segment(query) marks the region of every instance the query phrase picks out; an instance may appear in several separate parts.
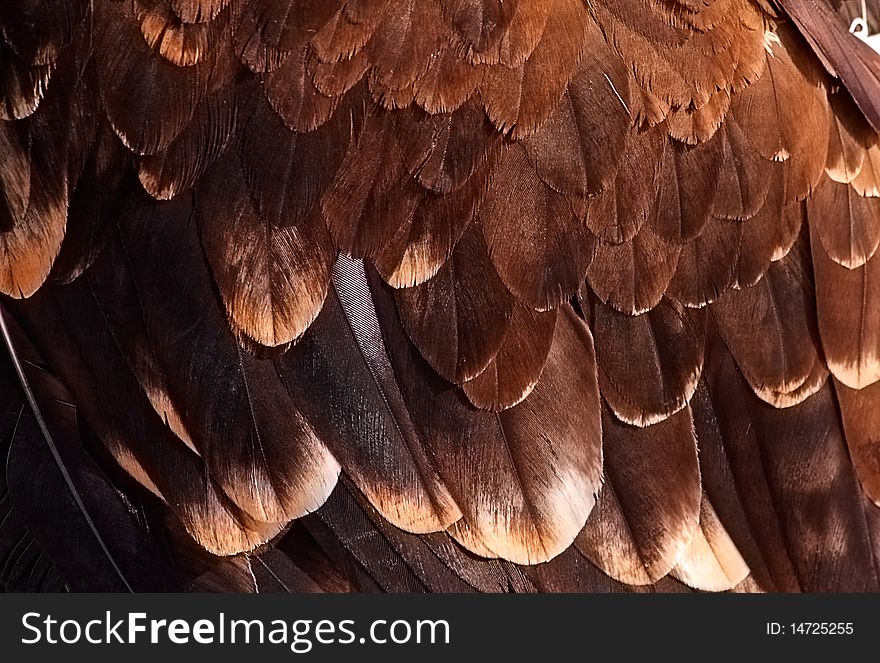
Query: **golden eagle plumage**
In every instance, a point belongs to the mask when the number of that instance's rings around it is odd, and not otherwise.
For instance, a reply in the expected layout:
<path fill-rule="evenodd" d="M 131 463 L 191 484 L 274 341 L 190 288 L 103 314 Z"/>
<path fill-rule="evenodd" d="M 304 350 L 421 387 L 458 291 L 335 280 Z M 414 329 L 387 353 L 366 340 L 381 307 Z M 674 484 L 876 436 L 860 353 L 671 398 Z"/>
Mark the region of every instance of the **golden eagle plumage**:
<path fill-rule="evenodd" d="M 29 0 L 0 8 L 0 286 L 4 335 L 10 352 L 0 376 L 0 441 L 7 452 L 0 515 L 0 582 L 6 589 L 429 591 L 875 591 L 880 589 L 880 86 L 880 56 L 847 30 L 857 3 L 813 0 Z"/>

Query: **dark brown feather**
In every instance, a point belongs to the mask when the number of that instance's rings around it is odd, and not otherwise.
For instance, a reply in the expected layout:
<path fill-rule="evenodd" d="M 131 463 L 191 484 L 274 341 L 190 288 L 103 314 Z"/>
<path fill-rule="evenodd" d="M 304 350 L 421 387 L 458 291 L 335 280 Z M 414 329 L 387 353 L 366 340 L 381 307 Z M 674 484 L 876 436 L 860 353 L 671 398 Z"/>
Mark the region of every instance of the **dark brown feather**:
<path fill-rule="evenodd" d="M 802 401 L 817 391 L 823 384 L 822 374 L 814 375 L 814 367 L 822 361 L 807 247 L 804 241 L 783 259 L 772 264 L 765 275 L 756 285 L 728 291 L 711 308 L 719 332 L 736 360 L 741 371 L 760 398 L 777 407 L 787 407 Z"/>
<path fill-rule="evenodd" d="M 819 330 L 828 368 L 837 379 L 850 388 L 864 388 L 880 379 L 880 294 L 880 261 L 876 255 L 861 266 L 850 270 L 834 261 L 829 257 L 819 237 L 818 224 L 810 223 L 811 248 L 816 294 Z"/>
<path fill-rule="evenodd" d="M 297 222 L 280 225 L 258 210 L 249 194 L 237 155 L 232 153 L 216 166 L 197 190 L 198 222 L 205 252 L 233 330 L 267 347 L 283 346 L 297 339 L 318 315 L 328 291 L 331 267 L 335 254 L 330 237 L 318 213 Z"/>
<path fill-rule="evenodd" d="M 523 401 L 536 386 L 551 348 L 557 319 L 557 310 L 537 312 L 518 303 L 514 308 L 501 346 L 487 367 L 476 377 L 461 386 L 471 403 L 482 409 L 500 411 L 514 406 Z"/>
<path fill-rule="evenodd" d="M 693 394 L 702 369 L 706 323 L 705 312 L 689 310 L 670 300 L 664 300 L 651 310 L 638 316 L 623 314 L 599 302 L 595 304 L 592 327 L 595 334 L 601 392 L 610 408 L 619 419 L 629 424 L 642 427 L 661 421 L 685 407 Z"/>
<path fill-rule="evenodd" d="M 689 408 L 647 428 L 634 428 L 621 423 L 603 406 L 603 444 L 606 479 L 595 508 L 575 544 L 582 553 L 611 577 L 626 583 L 638 585 L 652 584 L 671 571 L 699 526 L 701 492 L 696 440 Z"/>
<path fill-rule="evenodd" d="M 595 240 L 576 217 L 568 200 L 543 182 L 529 161 L 525 150 L 519 143 L 506 148 L 489 183 L 489 189 L 478 214 L 492 259 L 503 282 L 520 301 L 540 310 L 553 307 L 570 298 L 580 286 L 591 260 Z"/>
<path fill-rule="evenodd" d="M 674 276 L 681 251 L 680 243 L 666 241 L 649 225 L 645 225 L 632 240 L 618 245 L 599 243 L 587 275 L 587 281 L 599 299 L 619 311 L 632 315 L 637 315 L 653 308 L 661 299 Z"/>
<path fill-rule="evenodd" d="M 457 243 L 455 252 L 434 277 L 421 285 L 396 291 L 395 296 L 402 323 L 412 341 L 435 371 L 447 380 L 460 384 L 474 378 L 485 370 L 502 346 L 514 306 L 514 301 L 495 271 L 478 228 L 472 227 Z"/>

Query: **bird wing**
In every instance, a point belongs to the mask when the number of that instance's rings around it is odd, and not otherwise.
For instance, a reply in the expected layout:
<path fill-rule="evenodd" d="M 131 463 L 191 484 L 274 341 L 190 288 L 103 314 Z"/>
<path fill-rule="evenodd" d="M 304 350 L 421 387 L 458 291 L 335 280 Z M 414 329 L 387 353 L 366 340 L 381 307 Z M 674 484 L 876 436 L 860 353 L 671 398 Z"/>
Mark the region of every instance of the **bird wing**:
<path fill-rule="evenodd" d="M 0 286 L 8 316 L 89 431 L 77 444 L 102 463 L 107 480 L 158 509 L 171 539 L 203 573 L 193 586 L 248 585 L 256 559 L 281 587 L 407 590 L 877 590 L 878 406 L 880 402 L 880 172 L 878 59 L 823 2 L 778 0 L 55 0 L 0 9 Z"/>

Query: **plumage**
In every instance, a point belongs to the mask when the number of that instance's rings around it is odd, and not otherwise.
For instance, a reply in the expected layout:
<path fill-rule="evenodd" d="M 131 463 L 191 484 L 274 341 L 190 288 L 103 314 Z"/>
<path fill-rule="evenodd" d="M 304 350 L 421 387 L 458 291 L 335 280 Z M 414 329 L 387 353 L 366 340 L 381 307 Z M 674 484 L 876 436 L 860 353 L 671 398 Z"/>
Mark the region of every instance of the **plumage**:
<path fill-rule="evenodd" d="M 640 585 L 651 584 L 671 571 L 685 550 L 699 525 L 700 505 L 700 475 L 690 410 L 686 409 L 650 427 L 639 429 L 620 422 L 603 406 L 603 443 L 606 477 L 597 505 L 575 544 L 584 555 L 613 578 L 629 584 Z"/>
<path fill-rule="evenodd" d="M 768 271 L 756 285 L 726 292 L 712 308 L 713 318 L 718 327 L 719 334 L 736 360 L 740 370 L 760 398 L 778 407 L 787 407 L 805 399 L 821 387 L 822 381 L 812 381 L 814 367 L 820 362 L 820 347 L 811 277 L 806 259 L 806 246 L 801 245 L 770 266 Z M 809 379 L 812 384 L 802 390 Z M 758 329 L 762 329 L 760 337 L 755 334 Z"/>
<path fill-rule="evenodd" d="M 529 161 L 524 148 L 514 144 L 503 153 L 489 183 L 489 190 L 482 202 L 478 215 L 492 260 L 502 281 L 519 300 L 538 309 L 555 307 L 575 293 L 590 264 L 595 240 L 577 218 L 569 201 L 543 182 Z"/>
<path fill-rule="evenodd" d="M 478 408 L 491 410 L 503 410 L 518 404 L 528 397 L 538 382 L 552 345 L 557 319 L 557 310 L 538 312 L 519 304 L 514 307 L 501 345 L 494 357 L 479 375 L 464 383 L 462 387 L 468 399 Z"/>
<path fill-rule="evenodd" d="M 455 252 L 435 276 L 425 284 L 398 290 L 395 297 L 403 325 L 411 339 L 434 370 L 444 379 L 458 384 L 469 381 L 484 371 L 500 349 L 504 341 L 514 307 L 514 301 L 495 271 L 481 234 L 474 227 L 458 241 Z"/>
<path fill-rule="evenodd" d="M 392 591 L 503 592 L 876 591 L 879 535 L 876 421 L 880 319 L 877 298 L 880 178 L 880 58 L 847 29 L 854 5 L 830 0 L 43 0 L 0 7 L 0 307 L 9 358 L 0 360 L 0 590 Z"/>
<path fill-rule="evenodd" d="M 600 385 L 604 399 L 617 418 L 629 424 L 644 427 L 663 420 L 685 407 L 693 394 L 702 369 L 706 318 L 705 311 L 688 309 L 670 300 L 664 300 L 651 310 L 640 315 L 632 316 L 597 302 L 593 314 L 593 328 L 596 340 Z"/>
<path fill-rule="evenodd" d="M 880 379 L 880 341 L 876 319 L 880 310 L 875 304 L 880 260 L 870 260 L 858 267 L 848 269 L 832 260 L 821 243 L 817 224 L 810 224 L 812 260 L 816 287 L 816 301 L 820 335 L 829 370 L 835 377 L 846 385 L 855 388 L 864 388 Z"/>

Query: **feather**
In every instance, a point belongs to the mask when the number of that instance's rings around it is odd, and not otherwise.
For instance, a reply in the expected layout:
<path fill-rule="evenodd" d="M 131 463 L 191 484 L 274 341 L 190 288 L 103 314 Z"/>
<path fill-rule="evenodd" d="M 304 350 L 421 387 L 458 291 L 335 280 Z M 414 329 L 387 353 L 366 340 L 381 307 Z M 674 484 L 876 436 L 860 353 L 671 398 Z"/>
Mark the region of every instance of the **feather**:
<path fill-rule="evenodd" d="M 559 192 L 571 197 L 574 203 L 581 203 L 583 198 L 603 191 L 613 183 L 621 164 L 636 171 L 635 176 L 644 174 L 639 166 L 652 167 L 650 147 L 642 144 L 646 141 L 627 135 L 633 116 L 630 86 L 626 70 L 620 58 L 611 51 L 600 35 L 592 34 L 582 62 L 569 81 L 562 98 L 545 124 L 533 135 L 523 140 L 529 158 L 546 184 Z M 620 183 L 625 186 L 636 181 L 636 177 L 627 178 L 623 175 Z M 642 157 L 646 161 L 636 164 L 630 163 Z M 650 186 L 638 181 L 638 187 Z"/>
<path fill-rule="evenodd" d="M 677 109 L 671 111 L 665 118 L 666 125 L 670 137 L 682 143 L 689 145 L 694 145 L 711 140 L 717 132 L 730 109 L 731 95 L 728 90 L 719 90 L 711 95 L 708 101 L 697 108 Z"/>
<path fill-rule="evenodd" d="M 718 517 L 704 491 L 700 509 L 700 525 L 671 573 L 676 578 L 691 587 L 704 591 L 724 591 L 731 590 L 746 579 L 751 572 Z"/>
<path fill-rule="evenodd" d="M 508 29 L 514 16 L 522 3 L 518 0 L 507 2 L 503 0 L 440 0 L 440 6 L 459 39 L 474 53 L 481 54 L 498 45 Z"/>
<path fill-rule="evenodd" d="M 765 160 L 786 161 L 801 149 L 801 145 L 812 137 L 803 129 L 811 114 L 819 113 L 824 95 L 821 89 L 808 78 L 805 72 L 810 61 L 789 25 L 779 24 L 765 54 L 766 65 L 762 76 L 734 97 L 731 108 L 740 129 L 749 142 Z"/>
<path fill-rule="evenodd" d="M 807 202 L 807 215 L 829 257 L 837 263 L 849 269 L 860 267 L 872 257 L 880 244 L 880 199 L 860 196 L 852 187 L 823 178 L 823 182 L 813 193 Z"/>
<path fill-rule="evenodd" d="M 743 229 L 742 223 L 713 217 L 704 229 L 702 233 L 682 246 L 678 259 L 675 274 L 669 283 L 667 293 L 668 297 L 688 307 L 701 307 L 718 299 L 734 282 Z"/>
<path fill-rule="evenodd" d="M 175 13 L 167 0 L 132 0 L 134 14 L 138 21 L 144 39 L 149 47 L 156 50 L 160 55 L 175 65 L 181 67 L 188 67 L 204 60 L 216 46 L 219 36 L 225 30 L 229 15 L 228 11 L 218 18 L 206 22 L 190 23 L 183 22 Z"/>
<path fill-rule="evenodd" d="M 802 401 L 820 389 L 825 379 L 812 380 L 814 367 L 821 362 L 818 325 L 815 317 L 814 296 L 806 248 L 802 244 L 785 258 L 772 264 L 762 279 L 756 285 L 726 292 L 711 308 L 719 333 L 735 358 L 742 373 L 760 398 L 777 407 L 787 407 Z"/>
<path fill-rule="evenodd" d="M 18 57 L 29 65 L 52 65 L 59 57 L 64 47 L 72 41 L 82 20 L 86 16 L 89 6 L 88 0 L 55 0 L 48 2 L 29 2 L 8 4 L 0 10 L 0 29 L 2 29 L 3 41 Z"/>
<path fill-rule="evenodd" d="M 521 302 L 540 310 L 551 308 L 570 298 L 581 284 L 592 257 L 594 239 L 576 218 L 567 199 L 554 191 L 543 182 L 529 162 L 524 148 L 515 144 L 505 150 L 489 184 L 489 190 L 478 213 L 492 260 L 502 281 Z"/>
<path fill-rule="evenodd" d="M 450 44 L 432 57 L 426 71 L 418 77 L 413 86 L 414 100 L 417 104 L 431 114 L 453 112 L 470 99 L 477 88 L 482 84 L 486 68 L 480 65 L 475 66 L 460 58 L 458 50 Z"/>
<path fill-rule="evenodd" d="M 352 121 L 347 107 L 340 107 L 329 122 L 309 133 L 294 133 L 285 126 L 267 102 L 260 100 L 245 127 L 238 147 L 246 180 L 260 214 L 270 223 L 280 226 L 296 225 L 316 214 L 320 198 L 332 181 L 352 139 Z"/>
<path fill-rule="evenodd" d="M 171 8 L 180 19 L 186 23 L 195 23 L 213 20 L 232 0 L 170 0 Z"/>
<path fill-rule="evenodd" d="M 27 526 L 43 551 L 54 563 L 68 586 L 77 591 L 124 591 L 170 589 L 176 583 L 176 575 L 147 530 L 136 521 L 126 500 L 113 486 L 84 448 L 78 429 L 78 412 L 65 388 L 55 377 L 39 367 L 39 358 L 4 312 L 0 312 L 0 326 L 23 385 L 31 409 L 18 418 L 6 460 L 6 471 L 11 506 Z M 37 482 L 30 480 L 33 471 L 42 479 Z"/>
<path fill-rule="evenodd" d="M 845 438 L 856 474 L 865 493 L 876 504 L 880 504 L 880 466 L 877 453 L 880 442 L 878 435 L 880 416 L 880 408 L 876 407 L 880 388 L 876 384 L 860 389 L 852 389 L 835 379 L 834 383 L 835 391 L 840 408 Z"/>
<path fill-rule="evenodd" d="M 731 356 L 715 345 L 710 352 L 705 371 L 713 406 L 736 486 L 753 532 L 762 550 L 772 562 L 774 584 L 792 591 L 799 588 L 808 591 L 875 591 L 878 583 L 864 503 L 847 451 L 830 384 L 826 384 L 811 397 L 792 407 L 779 410 L 759 400 L 739 374 Z"/>
<path fill-rule="evenodd" d="M 204 593 L 319 593 L 323 590 L 307 574 L 292 563 L 289 557 L 274 549 L 270 549 L 259 555 L 239 555 L 226 559 L 198 577 L 188 586 L 187 590 Z"/>
<path fill-rule="evenodd" d="M 292 52 L 304 46 L 315 32 L 319 31 L 335 14 L 341 3 L 336 0 L 283 0 L 279 2 L 272 0 L 252 0 L 245 5 L 234 36 L 234 49 L 242 62 L 255 72 L 270 72 L 281 66 Z"/>
<path fill-rule="evenodd" d="M 461 189 L 487 158 L 488 151 L 495 147 L 497 136 L 481 108 L 475 102 L 469 102 L 454 112 L 437 115 L 403 112 L 399 115 L 400 123 L 398 129 L 403 153 L 410 173 L 426 188 L 438 194 L 448 194 Z"/>
<path fill-rule="evenodd" d="M 653 212 L 654 231 L 669 242 L 688 241 L 699 235 L 709 218 L 717 194 L 722 161 L 723 138 L 717 133 L 711 139 L 695 146 L 688 146 L 675 141 L 666 141 L 658 183 L 658 190 Z"/>
<path fill-rule="evenodd" d="M 0 127 L 0 153 L 3 157 L 0 168 L 0 230 L 6 232 L 13 230 L 17 224 L 23 223 L 30 203 L 32 174 L 31 169 L 31 146 L 32 138 L 29 123 L 4 123 Z"/>
<path fill-rule="evenodd" d="M 84 278 L 70 285 L 45 287 L 24 304 L 17 307 L 29 337 L 34 339 L 50 365 L 59 367 L 59 375 L 83 411 L 83 416 L 112 457 L 129 475 L 173 509 L 173 515 L 189 535 L 208 551 L 238 551 L 255 547 L 277 533 L 247 521 L 211 479 L 201 458 L 185 446 L 159 417 L 122 353 L 129 346 L 118 343 Z M 103 358 L 94 365 L 89 360 L 96 352 Z M 138 319 L 130 314 L 123 320 L 131 325 Z M 104 303 L 124 302 L 122 297 Z M 105 398 L 107 393 L 115 394 L 113 400 Z"/>
<path fill-rule="evenodd" d="M 95 141 L 70 198 L 64 238 L 58 255 L 53 264 L 50 279 L 59 282 L 71 282 L 85 271 L 99 255 L 112 229 L 112 222 L 117 215 L 122 213 L 130 197 L 130 193 L 137 185 L 135 170 L 128 153 L 104 119 L 97 130 Z"/>
<path fill-rule="evenodd" d="M 686 408 L 659 423 L 642 429 L 630 427 L 618 421 L 604 406 L 602 420 L 606 479 L 594 510 L 575 543 L 579 551 L 611 577 L 627 584 L 652 584 L 670 572 L 686 549 L 699 525 L 701 492 L 697 450 L 690 410 Z"/>
<path fill-rule="evenodd" d="M 372 36 L 388 3 L 388 0 L 379 0 L 376 7 L 369 9 L 361 15 L 357 7 L 362 3 L 356 2 L 346 2 L 344 8 L 337 11 L 311 39 L 310 44 L 321 61 L 325 63 L 335 63 L 352 58 L 363 49 Z"/>
<path fill-rule="evenodd" d="M 422 285 L 396 291 L 395 298 L 402 323 L 410 338 L 433 369 L 447 380 L 460 384 L 472 379 L 483 372 L 501 348 L 514 306 L 513 298 L 503 285 L 489 259 L 481 233 L 475 228 L 466 232 L 457 244 L 455 252 L 435 276 Z"/>
<path fill-rule="evenodd" d="M 493 516 L 476 509 L 478 503 L 470 502 L 463 505 L 466 520 L 475 527 L 479 537 L 490 549 L 506 559 L 520 563 L 531 563 L 552 558 L 571 543 L 592 508 L 599 486 L 601 452 L 598 446 L 600 431 L 594 351 L 589 331 L 566 306 L 557 320 L 556 332 L 541 379 L 528 398 L 518 405 L 494 416 L 503 438 L 494 442 L 496 449 L 484 448 L 481 452 L 483 462 L 488 464 L 486 476 L 495 476 L 497 481 L 513 469 L 518 477 L 517 486 L 523 497 L 514 494 L 505 499 L 515 508 L 509 527 L 521 527 L 526 530 L 517 536 L 514 530 L 503 536 L 504 530 L 492 521 Z M 580 415 L 566 420 L 556 415 L 564 398 L 571 398 L 574 393 L 580 406 Z M 570 362 L 575 355 L 581 358 L 576 368 Z M 527 513 L 520 511 L 522 502 L 528 503 Z M 508 446 L 504 452 L 496 448 L 502 444 Z M 539 439 L 535 434 L 536 429 L 542 431 Z"/>
<path fill-rule="evenodd" d="M 237 155 L 231 154 L 208 175 L 197 190 L 198 222 L 205 253 L 233 329 L 240 334 L 266 347 L 283 346 L 297 339 L 318 315 L 327 293 L 332 262 L 335 256 L 330 237 L 318 214 L 293 224 L 280 226 L 258 212 L 248 192 Z"/>
<path fill-rule="evenodd" d="M 480 374 L 462 385 L 464 392 L 472 404 L 481 409 L 500 411 L 514 406 L 526 399 L 538 383 L 551 348 L 557 319 L 557 310 L 537 312 L 518 303 L 513 309 L 502 343 L 492 360 Z"/>
<path fill-rule="evenodd" d="M 110 123 L 128 148 L 138 154 L 154 154 L 169 147 L 190 121 L 200 100 L 206 91 L 211 62 L 205 61 L 186 68 L 177 67 L 152 51 L 143 39 L 129 8 L 118 3 L 101 3 L 96 18 L 96 61 L 102 102 Z"/>
<path fill-rule="evenodd" d="M 772 512 L 772 505 L 765 486 L 760 483 L 739 483 L 748 462 L 760 463 L 752 447 L 744 446 L 739 454 L 733 448 L 730 458 L 720 428 L 720 424 L 704 372 L 690 404 L 693 414 L 695 431 L 699 446 L 699 454 L 704 501 L 708 499 L 720 522 L 748 567 L 755 583 L 763 591 L 798 591 L 799 585 L 778 526 L 778 521 L 760 515 Z M 721 402 L 718 408 L 725 408 Z"/>
<path fill-rule="evenodd" d="M 400 91 L 409 89 L 426 70 L 429 61 L 449 39 L 448 28 L 442 19 L 439 3 L 416 0 L 395 0 L 393 10 L 386 11 L 365 48 L 373 66 L 370 79 L 371 90 L 375 98 L 377 90 Z"/>
<path fill-rule="evenodd" d="M 599 299 L 617 310 L 630 315 L 637 315 L 651 309 L 659 303 L 675 274 L 681 248 L 677 242 L 668 242 L 658 235 L 650 225 L 645 225 L 632 240 L 618 245 L 599 243 L 587 275 L 589 286 Z"/>
<path fill-rule="evenodd" d="M 706 322 L 703 311 L 691 311 L 669 300 L 664 300 L 649 311 L 637 316 L 624 315 L 599 302 L 595 303 L 592 328 L 595 336 L 601 391 L 610 408 L 619 419 L 629 424 L 641 427 L 649 426 L 674 414 L 686 406 L 694 392 L 702 369 Z"/>
<path fill-rule="evenodd" d="M 217 333 L 225 321 L 218 304 L 211 296 L 212 286 L 206 264 L 201 260 L 191 201 L 180 200 L 170 207 L 144 208 L 127 220 L 119 241 L 128 258 L 142 308 L 146 331 L 153 339 L 158 361 L 165 367 L 173 402 L 188 404 L 183 419 L 208 468 L 226 493 L 241 509 L 257 522 L 282 523 L 318 508 L 335 485 L 339 467 L 290 399 L 285 397 L 283 384 L 269 361 L 253 358 L 237 346 L 231 333 Z M 163 298 L 157 285 L 157 272 L 175 281 L 176 298 Z M 200 358 L 194 358 L 189 348 L 200 347 Z"/>
<path fill-rule="evenodd" d="M 394 287 L 409 287 L 425 282 L 436 274 L 452 253 L 461 236 L 472 223 L 486 193 L 487 184 L 494 168 L 493 154 L 470 179 L 464 187 L 450 194 L 440 195 L 425 191 L 414 193 L 415 181 L 408 181 L 403 191 L 413 196 L 412 200 L 405 198 L 413 207 L 411 215 L 400 223 L 399 227 L 374 259 L 375 265 L 386 281 Z M 393 213 L 385 215 L 385 219 L 394 219 Z"/>
<path fill-rule="evenodd" d="M 764 205 L 772 180 L 772 173 L 774 166 L 778 166 L 760 156 L 754 149 L 747 145 L 745 135 L 732 116 L 722 127 L 721 131 L 723 150 L 722 168 L 719 174 L 718 189 L 712 210 L 714 215 L 728 219 L 749 219 Z"/>
<path fill-rule="evenodd" d="M 60 249 L 66 226 L 68 198 L 67 159 L 67 142 L 66 138 L 56 139 L 56 132 L 66 124 L 63 110 L 59 107 L 61 91 L 55 91 L 53 99 L 48 101 L 37 115 L 29 119 L 26 128 L 3 122 L 0 126 L 0 133 L 6 134 L 0 144 L 10 155 L 10 160 L 4 164 L 4 186 L 10 186 L 9 192 L 4 194 L 8 209 L 13 219 L 12 228 L 0 233 L 0 292 L 18 298 L 31 296 L 45 280 Z M 22 171 L 26 166 L 30 171 L 28 176 Z M 18 220 L 14 217 L 23 214 Z"/>
<path fill-rule="evenodd" d="M 5 42 L 0 41 L 0 110 L 0 121 L 18 120 L 29 116 L 34 113 L 42 101 L 52 79 L 53 68 L 50 64 L 29 66 L 17 58 Z"/>
<path fill-rule="evenodd" d="M 312 62 L 310 50 L 305 46 L 294 51 L 280 67 L 266 75 L 264 90 L 271 106 L 290 130 L 299 133 L 306 133 L 314 130 L 324 124 L 332 115 L 339 101 L 338 97 L 325 96 L 318 90 L 313 82 L 310 66 Z"/>
<path fill-rule="evenodd" d="M 189 124 L 167 149 L 140 159 L 138 165 L 138 175 L 143 188 L 156 199 L 168 200 L 191 188 L 225 150 L 235 130 L 237 122 L 237 101 L 234 90 L 228 87 L 205 96 L 199 103 Z"/>
<path fill-rule="evenodd" d="M 364 50 L 360 50 L 351 57 L 334 62 L 323 62 L 316 54 L 312 53 L 309 69 L 314 86 L 323 96 L 334 97 L 342 95 L 359 83 L 370 67 L 370 63 Z M 314 42 L 311 47 L 314 49 Z"/>
<path fill-rule="evenodd" d="M 848 184 L 854 181 L 861 172 L 867 156 L 867 150 L 877 142 L 876 135 L 849 96 L 840 92 L 829 94 L 828 98 L 830 106 L 829 137 L 826 168 L 826 174 L 837 183 Z"/>
<path fill-rule="evenodd" d="M 739 251 L 735 268 L 735 286 L 747 287 L 755 284 L 766 272 L 772 261 L 780 260 L 788 254 L 798 237 L 804 220 L 804 205 L 797 201 L 785 204 L 786 192 L 784 171 L 776 169 L 772 175 L 773 181 L 764 204 L 754 216 L 742 222 Z"/>
<path fill-rule="evenodd" d="M 880 132 L 880 110 L 876 101 L 880 77 L 880 56 L 866 44 L 848 33 L 845 26 L 827 5 L 811 0 L 779 0 L 780 5 L 792 20 L 830 74 L 839 77 L 866 118 L 876 130 Z"/>
<path fill-rule="evenodd" d="M 563 320 L 558 320 L 554 339 L 541 380 L 528 398 L 515 407 L 500 413 L 479 412 L 463 400 L 459 391 L 425 370 L 410 372 L 410 379 L 400 385 L 416 426 L 430 433 L 423 438 L 447 487 L 463 511 L 464 520 L 479 545 L 512 562 L 529 563 L 549 559 L 569 545 L 582 526 L 592 505 L 600 474 L 598 398 L 593 343 L 588 330 L 566 306 Z M 392 365 L 412 364 L 414 351 L 393 316 L 387 296 L 374 289 L 379 318 Z M 571 398 L 579 404 L 576 417 L 562 417 L 559 412 Z M 459 471 L 463 466 L 481 469 L 465 473 Z M 505 504 L 504 510 L 486 505 Z"/>
<path fill-rule="evenodd" d="M 654 206 L 657 195 L 657 182 L 663 153 L 665 137 L 659 130 L 650 130 L 629 134 L 614 186 L 591 203 L 587 212 L 585 222 L 592 232 L 604 242 L 618 244 L 632 240 L 646 221 Z"/>
<path fill-rule="evenodd" d="M 499 64 L 489 70 L 479 90 L 488 116 L 502 133 L 508 133 L 516 140 L 532 134 L 547 121 L 563 94 L 571 76 L 577 67 L 581 56 L 588 44 L 604 43 L 600 30 L 589 16 L 585 7 L 576 0 L 550 0 L 546 22 L 541 29 L 539 41 L 523 64 L 513 68 Z"/>
<path fill-rule="evenodd" d="M 346 474 L 384 517 L 395 525 L 413 532 L 439 531 L 459 519 L 461 512 L 440 478 L 436 463 L 427 451 L 424 435 L 404 398 L 402 385 L 396 371 L 387 350 L 382 348 L 382 331 L 368 292 L 357 287 L 366 288 L 363 265 L 340 256 L 334 269 L 334 285 L 321 314 L 299 343 L 276 362 L 288 390 L 320 437 L 341 463 Z M 411 372 L 416 368 L 405 365 L 398 368 Z M 335 407 L 327 408 L 326 403 L 336 403 Z M 361 411 L 369 412 L 370 416 L 362 416 Z"/>
<path fill-rule="evenodd" d="M 830 259 L 820 239 L 817 224 L 810 223 L 810 235 L 819 329 L 823 349 L 829 370 L 840 382 L 851 388 L 860 389 L 880 380 L 880 306 L 876 306 L 876 298 L 880 296 L 880 261 L 876 255 L 859 267 L 850 270 Z"/>

